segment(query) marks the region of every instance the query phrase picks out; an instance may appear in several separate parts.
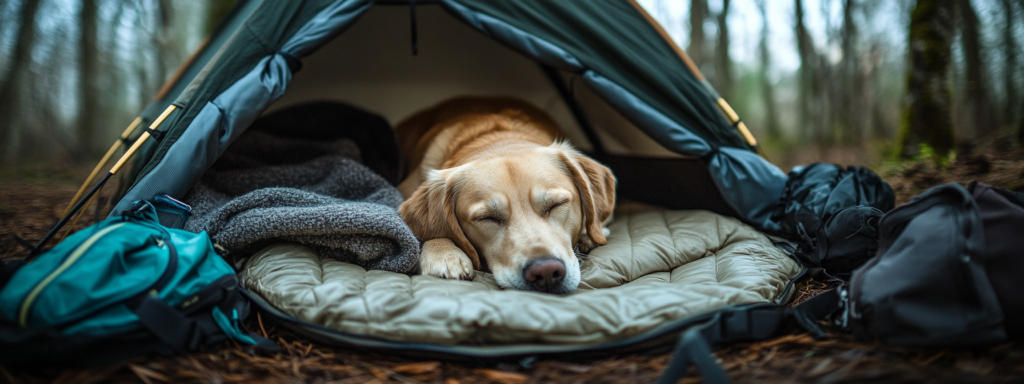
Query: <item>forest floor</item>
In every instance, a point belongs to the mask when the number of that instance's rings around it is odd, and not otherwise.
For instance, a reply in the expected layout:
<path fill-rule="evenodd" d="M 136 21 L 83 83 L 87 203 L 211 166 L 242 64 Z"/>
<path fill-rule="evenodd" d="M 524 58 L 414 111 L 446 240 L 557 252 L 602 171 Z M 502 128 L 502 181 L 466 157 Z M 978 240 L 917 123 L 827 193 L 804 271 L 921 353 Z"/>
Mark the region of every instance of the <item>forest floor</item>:
<path fill-rule="evenodd" d="M 229 343 L 205 351 L 172 358 L 138 358 L 117 365 L 81 370 L 0 368 L 0 383 L 191 382 L 216 383 L 256 382 L 351 383 L 519 383 L 534 382 L 643 383 L 656 381 L 670 360 L 669 354 L 630 354 L 589 361 L 541 359 L 525 367 L 517 362 L 479 364 L 416 360 L 331 347 L 310 342 L 275 325 L 261 316 L 250 316 L 248 328 L 277 342 L 281 350 L 269 356 L 251 348 Z M 825 326 L 829 337 L 818 341 L 801 332 L 761 342 L 718 346 L 713 354 L 735 383 L 845 382 L 972 382 L 995 383 L 1024 381 L 1024 345 L 1010 343 L 980 350 L 905 348 L 859 342 L 843 330 Z M 5 171 L 0 174 L 0 258 L 22 257 L 26 252 L 14 238 L 36 241 L 45 234 L 76 191 L 80 172 L 53 172 Z M 975 180 L 1012 189 L 1024 188 L 1024 152 L 996 144 L 960 148 L 956 157 L 944 168 L 925 160 L 875 166 L 896 192 L 898 205 L 930 187 L 949 182 L 967 183 Z M 796 302 L 828 290 L 836 283 L 813 278 L 799 284 Z M 77 228 L 93 223 L 99 215 L 90 210 Z M 680 382 L 697 383 L 702 380 L 692 374 Z"/>

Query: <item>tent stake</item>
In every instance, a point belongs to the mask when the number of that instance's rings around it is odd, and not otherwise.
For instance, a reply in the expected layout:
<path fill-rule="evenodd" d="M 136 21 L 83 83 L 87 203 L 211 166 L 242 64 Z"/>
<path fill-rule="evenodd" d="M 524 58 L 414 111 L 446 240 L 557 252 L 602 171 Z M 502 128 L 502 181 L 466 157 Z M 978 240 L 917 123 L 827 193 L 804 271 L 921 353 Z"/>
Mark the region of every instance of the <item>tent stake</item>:
<path fill-rule="evenodd" d="M 34 248 L 30 254 L 25 260 L 26 263 L 31 262 L 42 250 L 45 245 L 68 221 L 73 215 L 84 207 L 89 202 L 91 202 L 93 197 L 112 176 L 116 174 L 126 161 L 134 155 L 134 154 L 150 136 L 150 132 L 144 132 L 126 152 L 122 156 L 101 180 L 65 214 L 61 219 L 51 230 Z M 170 105 L 150 126 L 151 130 L 155 129 L 176 109 L 176 105 Z"/>

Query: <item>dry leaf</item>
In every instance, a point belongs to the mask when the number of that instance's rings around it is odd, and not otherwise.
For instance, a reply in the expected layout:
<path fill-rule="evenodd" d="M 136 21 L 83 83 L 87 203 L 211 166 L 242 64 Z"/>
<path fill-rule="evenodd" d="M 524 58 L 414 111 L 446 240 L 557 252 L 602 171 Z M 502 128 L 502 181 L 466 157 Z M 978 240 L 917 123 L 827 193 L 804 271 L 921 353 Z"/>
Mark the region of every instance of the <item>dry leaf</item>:
<path fill-rule="evenodd" d="M 165 382 L 171 382 L 171 379 L 159 373 L 154 371 L 137 365 L 132 364 L 128 366 L 141 380 L 147 384 L 152 384 L 150 378 L 158 380 Z"/>
<path fill-rule="evenodd" d="M 474 371 L 492 380 L 505 384 L 514 384 L 529 382 L 529 377 L 525 375 L 517 373 L 488 369 L 477 369 Z"/>
<path fill-rule="evenodd" d="M 385 381 L 390 377 L 390 373 L 387 371 L 383 369 L 375 367 L 369 367 L 369 370 L 371 374 L 375 377 L 380 380 Z"/>
<path fill-rule="evenodd" d="M 406 364 L 393 367 L 391 370 L 398 373 L 413 375 L 423 374 L 435 371 L 442 363 L 435 361 L 431 361 L 429 362 L 423 362 Z"/>
<path fill-rule="evenodd" d="M 590 366 L 557 361 L 549 361 L 544 363 L 544 365 L 561 370 L 570 372 L 579 373 L 584 373 L 590 371 Z"/>

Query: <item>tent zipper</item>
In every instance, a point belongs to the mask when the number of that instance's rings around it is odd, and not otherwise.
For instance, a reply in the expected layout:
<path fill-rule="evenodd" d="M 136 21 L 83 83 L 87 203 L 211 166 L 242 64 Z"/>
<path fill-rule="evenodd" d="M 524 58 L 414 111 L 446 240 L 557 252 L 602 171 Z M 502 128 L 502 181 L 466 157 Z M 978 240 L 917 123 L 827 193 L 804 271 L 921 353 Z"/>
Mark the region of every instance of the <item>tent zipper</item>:
<path fill-rule="evenodd" d="M 44 288 L 74 263 L 97 241 L 103 236 L 112 231 L 128 223 L 119 223 L 106 228 L 91 236 L 84 242 L 55 270 L 33 288 L 26 297 L 19 312 L 19 324 L 23 327 L 27 326 L 27 319 L 29 310 L 33 302 Z"/>

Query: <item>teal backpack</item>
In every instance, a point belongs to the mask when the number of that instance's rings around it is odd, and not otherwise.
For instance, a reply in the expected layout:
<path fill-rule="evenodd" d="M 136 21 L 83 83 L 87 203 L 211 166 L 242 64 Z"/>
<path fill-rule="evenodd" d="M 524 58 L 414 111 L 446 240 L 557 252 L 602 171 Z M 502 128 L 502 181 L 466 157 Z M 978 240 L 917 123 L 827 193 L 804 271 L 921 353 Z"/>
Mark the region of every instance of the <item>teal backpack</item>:
<path fill-rule="evenodd" d="M 77 232 L 33 261 L 18 268 L 0 290 L 0 364 L 41 363 L 80 366 L 107 364 L 142 355 L 167 355 L 195 350 L 231 339 L 244 344 L 274 348 L 272 342 L 244 331 L 238 324 L 248 313 L 248 301 L 239 294 L 237 278 L 233 269 L 216 251 L 206 232 L 197 234 L 160 225 L 157 208 L 150 202 L 139 201 L 131 210 L 119 217 L 113 217 Z"/>

